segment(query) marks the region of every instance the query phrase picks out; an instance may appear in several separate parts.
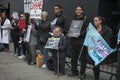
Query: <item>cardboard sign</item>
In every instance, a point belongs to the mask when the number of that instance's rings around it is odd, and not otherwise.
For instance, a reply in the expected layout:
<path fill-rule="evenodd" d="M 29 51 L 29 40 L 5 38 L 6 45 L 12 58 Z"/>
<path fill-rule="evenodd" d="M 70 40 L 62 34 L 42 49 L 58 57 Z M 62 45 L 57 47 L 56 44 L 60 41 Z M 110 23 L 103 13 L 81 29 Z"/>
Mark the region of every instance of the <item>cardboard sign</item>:
<path fill-rule="evenodd" d="M 81 29 L 83 24 L 83 20 L 72 20 L 72 23 L 71 23 L 68 35 L 70 37 L 79 37 Z"/>
<path fill-rule="evenodd" d="M 17 12 L 14 12 L 12 13 L 13 19 L 19 19 L 19 17 Z"/>
<path fill-rule="evenodd" d="M 49 38 L 46 44 L 45 48 L 50 49 L 58 49 L 58 46 L 60 38 L 56 38 L 52 37 L 53 38 Z"/>
<path fill-rule="evenodd" d="M 31 31 L 32 27 L 32 25 L 28 25 L 27 31 L 25 35 L 24 40 L 27 42 L 29 42 L 30 38 Z"/>
<path fill-rule="evenodd" d="M 32 0 L 30 7 L 30 18 L 41 19 L 41 15 L 43 4 L 43 0 Z"/>

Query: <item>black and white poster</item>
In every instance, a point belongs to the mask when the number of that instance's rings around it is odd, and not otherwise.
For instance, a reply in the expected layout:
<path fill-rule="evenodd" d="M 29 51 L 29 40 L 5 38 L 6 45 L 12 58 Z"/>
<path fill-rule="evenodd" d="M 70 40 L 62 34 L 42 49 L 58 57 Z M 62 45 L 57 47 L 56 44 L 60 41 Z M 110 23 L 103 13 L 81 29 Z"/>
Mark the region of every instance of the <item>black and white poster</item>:
<path fill-rule="evenodd" d="M 83 20 L 72 20 L 68 34 L 69 37 L 79 37 L 81 29 L 83 24 Z"/>

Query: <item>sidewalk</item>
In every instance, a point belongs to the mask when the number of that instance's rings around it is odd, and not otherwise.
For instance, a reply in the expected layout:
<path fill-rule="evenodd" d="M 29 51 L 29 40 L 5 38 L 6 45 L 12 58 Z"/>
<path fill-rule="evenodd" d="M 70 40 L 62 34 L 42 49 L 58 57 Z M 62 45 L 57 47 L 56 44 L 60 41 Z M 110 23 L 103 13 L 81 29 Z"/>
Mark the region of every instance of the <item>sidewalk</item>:
<path fill-rule="evenodd" d="M 28 65 L 27 62 L 23 61 L 25 60 L 17 59 L 19 58 L 15 56 L 11 56 L 10 53 L 4 52 L 0 52 L 0 80 L 75 80 L 79 80 L 78 77 L 74 77 L 72 78 L 67 76 L 67 72 L 65 76 L 60 76 L 59 79 L 58 79 L 56 75 L 53 75 L 53 72 L 48 70 L 49 69 L 44 69 L 40 68 L 35 65 Z M 110 75 L 103 73 L 101 73 L 100 80 L 109 80 Z M 84 80 L 93 80 L 93 74 L 92 70 L 87 74 L 87 78 Z"/>

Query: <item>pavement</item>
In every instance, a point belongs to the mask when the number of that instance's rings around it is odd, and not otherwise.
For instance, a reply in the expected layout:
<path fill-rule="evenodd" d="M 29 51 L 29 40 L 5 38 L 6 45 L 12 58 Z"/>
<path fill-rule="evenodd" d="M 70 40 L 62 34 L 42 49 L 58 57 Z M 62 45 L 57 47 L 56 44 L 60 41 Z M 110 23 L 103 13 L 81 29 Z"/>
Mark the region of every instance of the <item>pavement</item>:
<path fill-rule="evenodd" d="M 70 70 L 66 65 L 66 75 L 64 76 L 60 76 L 58 79 L 58 76 L 54 75 L 53 76 L 54 72 L 50 71 L 47 69 L 43 69 L 39 67 L 38 67 L 35 65 L 28 65 L 27 62 L 22 59 L 19 59 L 17 56 L 9 55 L 13 52 L 11 46 L 10 49 L 11 47 L 10 52 L 0 52 L 0 80 L 79 80 L 78 77 L 68 77 L 67 75 Z M 104 73 L 101 72 L 100 79 L 101 80 L 109 80 L 109 79 L 111 75 Z M 93 74 L 92 70 L 88 72 L 87 75 L 86 79 L 83 80 L 93 80 Z M 115 80 L 114 78 L 111 80 Z"/>

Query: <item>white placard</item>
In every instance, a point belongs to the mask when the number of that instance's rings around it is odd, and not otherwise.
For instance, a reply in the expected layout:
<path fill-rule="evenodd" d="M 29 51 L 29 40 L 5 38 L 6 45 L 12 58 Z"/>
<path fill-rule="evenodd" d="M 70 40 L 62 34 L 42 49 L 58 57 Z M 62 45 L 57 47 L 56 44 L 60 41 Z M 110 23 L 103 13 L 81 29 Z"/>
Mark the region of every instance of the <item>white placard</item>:
<path fill-rule="evenodd" d="M 24 37 L 24 41 L 29 42 L 30 38 L 31 31 L 32 27 L 32 25 L 28 25 L 27 31 Z"/>
<path fill-rule="evenodd" d="M 41 19 L 41 15 L 43 4 L 43 0 L 32 0 L 30 7 L 30 18 Z"/>

